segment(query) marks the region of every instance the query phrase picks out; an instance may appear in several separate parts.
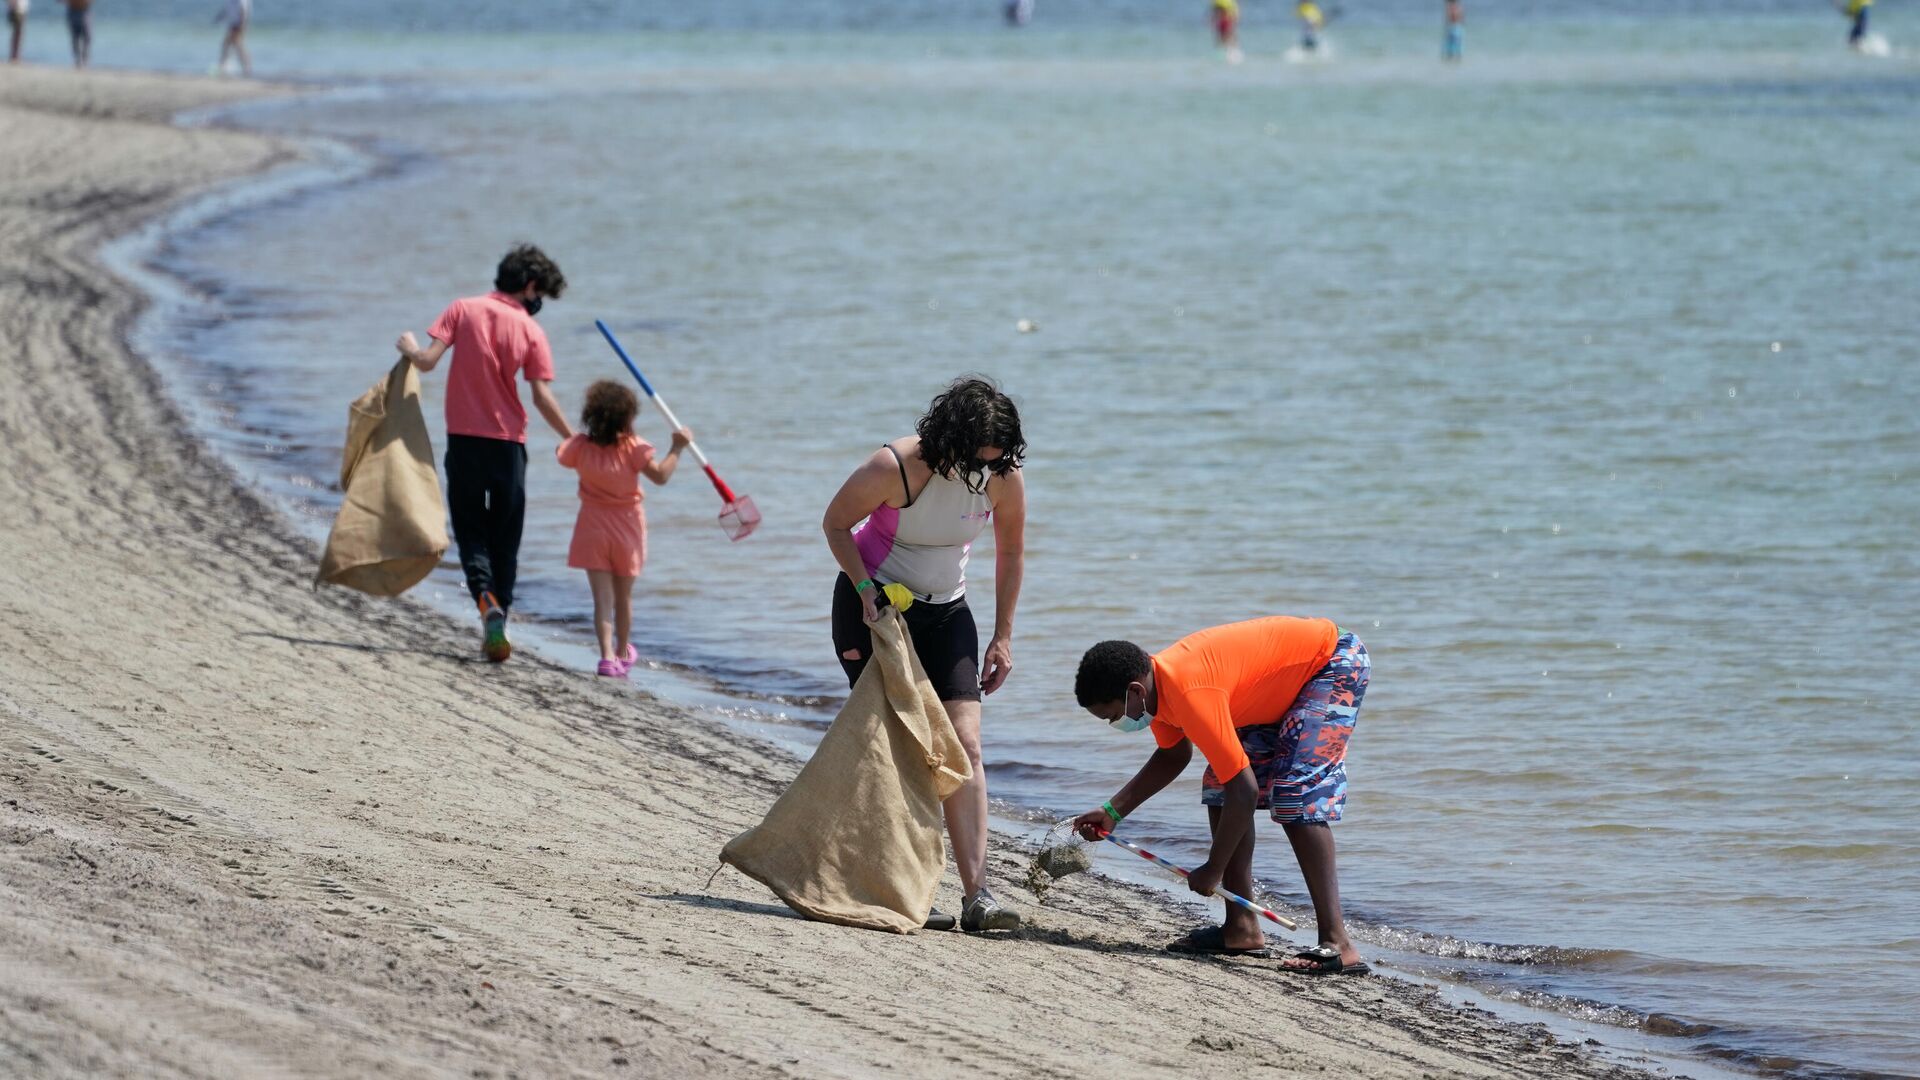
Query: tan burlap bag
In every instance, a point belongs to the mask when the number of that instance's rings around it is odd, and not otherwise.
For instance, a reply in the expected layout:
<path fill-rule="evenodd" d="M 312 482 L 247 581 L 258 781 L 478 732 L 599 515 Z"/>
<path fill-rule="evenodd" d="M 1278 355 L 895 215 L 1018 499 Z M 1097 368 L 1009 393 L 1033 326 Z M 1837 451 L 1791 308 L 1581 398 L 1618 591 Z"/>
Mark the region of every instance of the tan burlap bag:
<path fill-rule="evenodd" d="M 771 888 L 785 903 L 811 919 L 904 933 L 920 928 L 930 912 L 935 888 L 945 868 L 942 801 L 971 777 L 970 765 L 951 723 L 914 654 L 903 618 L 887 607 L 872 628 L 874 654 L 848 700 L 807 764 L 759 825 L 735 837 L 722 849 L 721 859 Z"/>
<path fill-rule="evenodd" d="M 397 596 L 422 580 L 436 567 L 448 547 L 444 510 L 430 440 L 420 405 L 418 376 L 412 365 L 402 358 L 389 374 L 351 405 L 340 479 L 343 498 L 324 551 L 316 581 L 340 585 L 378 596 Z"/>

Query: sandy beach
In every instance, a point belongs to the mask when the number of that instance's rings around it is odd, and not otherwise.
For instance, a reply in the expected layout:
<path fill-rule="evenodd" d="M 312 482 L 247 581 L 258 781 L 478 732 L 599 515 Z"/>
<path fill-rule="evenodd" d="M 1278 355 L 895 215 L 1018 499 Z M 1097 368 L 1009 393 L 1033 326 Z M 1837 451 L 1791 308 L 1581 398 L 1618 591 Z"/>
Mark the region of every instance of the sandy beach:
<path fill-rule="evenodd" d="M 732 870 L 707 883 L 723 841 L 759 818 L 797 763 L 679 711 L 529 655 L 500 668 L 478 662 L 470 629 L 415 605 L 310 589 L 315 550 L 194 438 L 156 373 L 125 344 L 142 298 L 95 261 L 98 246 L 209 185 L 295 159 L 298 150 L 240 132 L 170 127 L 177 110 L 274 90 L 155 76 L 28 69 L 0 73 L 0 305 L 8 386 L 0 413 L 0 1035 L 0 1072 L 10 1076 L 421 1075 L 1009 1076 L 1188 1075 L 1427 1077 L 1638 1075 L 1545 1034 L 1442 1003 L 1432 988 L 1390 978 L 1307 980 L 1258 961 L 1192 961 L 1161 952 L 1188 915 L 1155 893 L 1092 878 L 1064 882 L 1042 908 L 1018 885 L 1027 857 L 1005 842 L 991 856 L 993 885 L 1028 918 L 1030 929 L 992 941 L 939 932 L 899 937 L 805 922 Z"/>

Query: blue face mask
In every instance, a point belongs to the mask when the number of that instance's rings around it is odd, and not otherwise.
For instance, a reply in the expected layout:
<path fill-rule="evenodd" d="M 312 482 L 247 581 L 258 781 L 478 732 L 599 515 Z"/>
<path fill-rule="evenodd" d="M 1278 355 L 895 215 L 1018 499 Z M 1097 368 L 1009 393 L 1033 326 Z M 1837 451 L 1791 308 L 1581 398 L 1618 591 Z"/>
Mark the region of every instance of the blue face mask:
<path fill-rule="evenodd" d="M 1143 696 L 1142 711 L 1139 715 L 1133 715 L 1125 711 L 1131 703 L 1132 686 L 1129 686 L 1123 696 L 1123 715 L 1108 722 L 1111 729 L 1118 732 L 1127 733 L 1137 732 L 1148 728 L 1154 720 L 1154 714 L 1145 711 Z"/>

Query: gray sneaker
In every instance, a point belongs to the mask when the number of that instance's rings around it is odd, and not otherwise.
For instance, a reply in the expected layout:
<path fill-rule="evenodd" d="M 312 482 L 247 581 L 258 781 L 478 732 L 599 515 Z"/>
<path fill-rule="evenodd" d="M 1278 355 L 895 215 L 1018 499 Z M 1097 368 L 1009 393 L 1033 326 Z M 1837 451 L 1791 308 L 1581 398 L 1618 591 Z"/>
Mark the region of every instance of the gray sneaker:
<path fill-rule="evenodd" d="M 990 931 L 1008 931 L 1020 929 L 1021 919 L 1017 912 L 1001 907 L 988 891 L 983 889 L 965 904 L 961 919 L 961 928 L 964 932 L 975 933 Z"/>

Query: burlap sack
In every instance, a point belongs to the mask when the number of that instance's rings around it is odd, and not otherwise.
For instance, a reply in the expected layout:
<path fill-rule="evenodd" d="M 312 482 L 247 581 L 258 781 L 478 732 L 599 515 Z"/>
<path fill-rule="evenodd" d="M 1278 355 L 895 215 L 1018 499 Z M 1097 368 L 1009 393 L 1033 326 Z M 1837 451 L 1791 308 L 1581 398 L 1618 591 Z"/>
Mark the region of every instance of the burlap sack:
<path fill-rule="evenodd" d="M 874 653 L 848 700 L 807 764 L 759 825 L 735 837 L 722 849 L 721 859 L 768 886 L 791 907 L 812 919 L 904 933 L 921 928 L 931 909 L 935 888 L 945 868 L 942 801 L 972 776 L 966 753 L 913 651 L 903 620 L 889 607 L 871 628 Z"/>
<path fill-rule="evenodd" d="M 397 596 L 425 578 L 438 564 L 448 545 L 444 512 L 430 440 L 420 405 L 418 376 L 412 365 L 402 358 L 389 374 L 352 404 L 340 476 L 343 499 L 324 551 L 316 581 L 340 585 L 378 596 Z"/>

